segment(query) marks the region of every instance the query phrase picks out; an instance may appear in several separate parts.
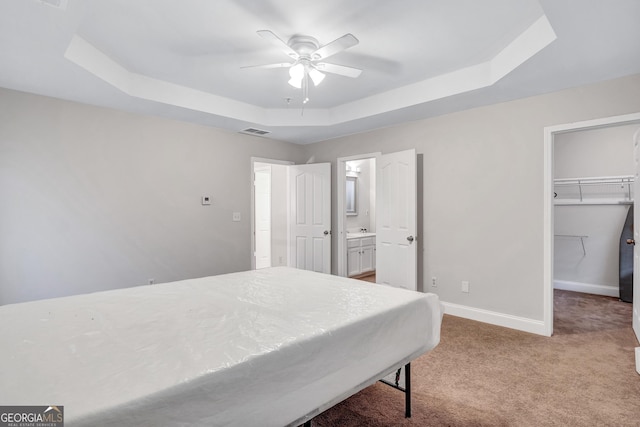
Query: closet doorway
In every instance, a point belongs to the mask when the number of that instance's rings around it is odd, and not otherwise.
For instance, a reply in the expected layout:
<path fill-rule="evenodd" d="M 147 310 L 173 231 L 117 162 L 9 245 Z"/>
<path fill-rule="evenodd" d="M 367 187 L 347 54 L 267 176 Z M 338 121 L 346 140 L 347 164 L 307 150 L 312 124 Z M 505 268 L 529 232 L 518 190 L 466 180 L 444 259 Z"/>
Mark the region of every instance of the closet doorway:
<path fill-rule="evenodd" d="M 571 291 L 622 298 L 619 292 L 620 267 L 618 253 L 623 252 L 622 260 L 626 269 L 632 270 L 632 257 L 625 256 L 634 249 L 626 244 L 620 247 L 620 238 L 628 215 L 633 215 L 632 207 L 634 198 L 633 187 L 635 168 L 633 156 L 633 135 L 640 126 L 632 124 L 574 131 L 557 135 L 554 140 L 554 288 Z"/>
<path fill-rule="evenodd" d="M 551 336 L 553 332 L 554 270 L 554 255 L 556 238 L 555 234 L 565 234 L 555 229 L 555 203 L 554 198 L 555 188 L 554 184 L 555 142 L 558 137 L 561 141 L 563 134 L 622 126 L 633 125 L 636 129 L 640 127 L 640 113 L 624 115 L 548 127 L 544 129 L 544 231 L 544 255 L 543 259 L 544 283 L 544 314 L 543 323 L 545 335 Z M 635 291 L 634 296 L 633 325 L 636 336 L 640 338 L 640 309 L 638 295 L 640 291 L 639 287 L 634 284 Z M 589 254 L 591 242 L 587 244 L 589 237 L 581 232 L 572 233 L 568 239 L 573 239 L 578 246 L 581 255 Z M 638 134 L 636 134 L 633 153 L 626 154 L 634 160 L 633 176 L 636 182 L 640 169 L 640 164 L 638 160 Z M 636 262 L 634 269 L 635 283 L 638 283 L 638 266 Z M 581 248 L 582 242 L 585 242 L 584 253 Z M 637 218 L 637 209 L 634 209 Z M 639 235 L 636 230 L 635 235 Z"/>

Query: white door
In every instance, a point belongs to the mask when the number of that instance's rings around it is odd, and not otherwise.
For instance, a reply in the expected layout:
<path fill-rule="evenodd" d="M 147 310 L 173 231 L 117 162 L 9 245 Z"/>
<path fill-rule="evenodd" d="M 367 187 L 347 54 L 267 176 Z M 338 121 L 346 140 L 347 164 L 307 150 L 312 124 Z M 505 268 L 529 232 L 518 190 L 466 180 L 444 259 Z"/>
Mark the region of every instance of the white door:
<path fill-rule="evenodd" d="M 413 149 L 380 156 L 377 162 L 376 170 L 376 282 L 417 291 L 417 198 L 416 151 Z"/>
<path fill-rule="evenodd" d="M 635 200 L 639 197 L 640 183 L 640 129 L 634 134 L 634 155 L 635 167 L 634 188 L 634 216 L 633 237 L 636 243 L 634 247 L 633 285 L 633 304 L 632 327 L 639 342 L 640 340 L 640 268 L 639 259 L 640 245 L 640 204 L 635 203 Z M 640 361 L 636 360 L 637 367 Z"/>
<path fill-rule="evenodd" d="M 331 168 L 330 163 L 321 163 L 317 164 L 293 165 L 289 168 L 291 203 L 290 265 L 297 268 L 330 274 L 331 270 Z"/>
<path fill-rule="evenodd" d="M 271 168 L 269 164 L 264 166 L 256 167 L 254 175 L 255 195 L 255 269 L 267 268 L 271 266 Z"/>

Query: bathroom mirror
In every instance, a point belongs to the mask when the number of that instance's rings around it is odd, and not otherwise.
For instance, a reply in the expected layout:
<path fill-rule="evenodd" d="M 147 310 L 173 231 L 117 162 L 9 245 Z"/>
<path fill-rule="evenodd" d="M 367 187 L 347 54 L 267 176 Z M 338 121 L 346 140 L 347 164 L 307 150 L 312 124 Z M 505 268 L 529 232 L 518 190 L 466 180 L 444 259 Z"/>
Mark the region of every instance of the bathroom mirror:
<path fill-rule="evenodd" d="M 356 204 L 357 196 L 357 177 L 353 177 L 347 176 L 346 179 L 346 215 L 357 215 L 357 202 Z"/>

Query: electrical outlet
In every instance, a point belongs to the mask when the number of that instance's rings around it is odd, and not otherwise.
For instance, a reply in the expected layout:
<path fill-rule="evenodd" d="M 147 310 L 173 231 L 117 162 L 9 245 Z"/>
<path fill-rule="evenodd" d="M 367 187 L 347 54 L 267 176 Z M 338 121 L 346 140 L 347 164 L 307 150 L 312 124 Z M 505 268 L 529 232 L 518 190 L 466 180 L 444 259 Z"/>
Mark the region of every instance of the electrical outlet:
<path fill-rule="evenodd" d="M 433 287 L 437 287 L 437 279 L 435 276 L 431 278 L 432 282 L 431 286 Z"/>
<path fill-rule="evenodd" d="M 462 292 L 465 293 L 469 293 L 469 281 L 462 281 Z"/>

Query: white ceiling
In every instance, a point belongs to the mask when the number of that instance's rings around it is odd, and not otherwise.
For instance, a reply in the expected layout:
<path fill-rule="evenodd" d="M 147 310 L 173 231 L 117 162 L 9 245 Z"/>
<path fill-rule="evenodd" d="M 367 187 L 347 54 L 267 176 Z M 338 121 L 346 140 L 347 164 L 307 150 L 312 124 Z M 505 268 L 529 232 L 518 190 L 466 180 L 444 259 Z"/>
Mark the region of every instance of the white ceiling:
<path fill-rule="evenodd" d="M 3 0 L 0 4 L 0 86 L 85 103 L 194 122 L 237 132 L 249 127 L 270 131 L 269 138 L 304 144 L 465 109 L 600 81 L 640 72 L 640 0 L 394 0 L 214 0 Z M 288 62 L 287 55 L 255 32 L 267 28 L 284 40 L 299 34 L 313 36 L 323 45 L 349 32 L 356 36 L 361 43 L 325 61 L 363 69 L 357 80 L 329 73 L 321 85 L 310 89 L 310 101 L 303 108 L 300 91 L 289 86 L 287 69 L 241 68 L 249 65 Z"/>

